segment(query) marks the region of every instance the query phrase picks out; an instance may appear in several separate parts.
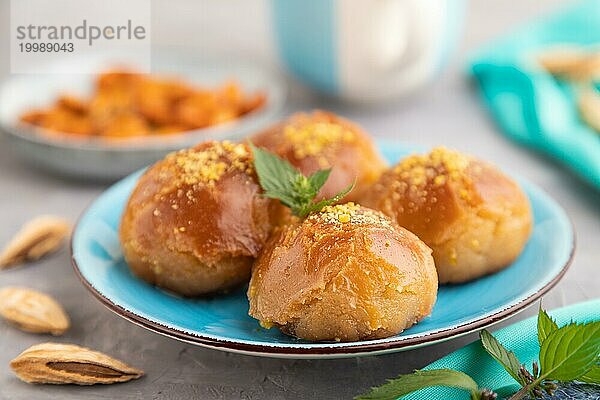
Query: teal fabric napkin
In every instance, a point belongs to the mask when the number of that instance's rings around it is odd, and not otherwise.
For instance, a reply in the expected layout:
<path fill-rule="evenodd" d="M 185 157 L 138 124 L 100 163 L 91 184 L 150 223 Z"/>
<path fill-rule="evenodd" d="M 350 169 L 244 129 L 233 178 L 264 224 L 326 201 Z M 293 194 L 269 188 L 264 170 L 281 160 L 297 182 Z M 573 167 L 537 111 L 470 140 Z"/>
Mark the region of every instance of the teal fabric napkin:
<path fill-rule="evenodd" d="M 553 156 L 568 166 L 591 184 L 600 190 L 600 135 L 583 123 L 579 118 L 575 102 L 577 88 L 569 84 L 558 82 L 535 62 L 535 54 L 544 48 L 568 43 L 586 46 L 600 46 L 600 0 L 587 0 L 555 15 L 543 18 L 491 44 L 475 55 L 470 65 L 470 72 L 480 87 L 484 102 L 504 133 L 520 143 Z"/>
<path fill-rule="evenodd" d="M 491 358 L 484 350 L 479 341 L 477 341 L 427 366 L 424 370 L 447 368 L 462 371 L 472 377 L 480 386 L 497 390 L 503 388 L 499 395 L 509 395 L 518 389 L 515 382 L 498 363 Z M 537 315 L 492 333 L 506 347 L 514 352 L 518 358 L 531 370 L 531 363 L 538 359 L 539 349 L 537 334 Z M 571 321 L 584 322 L 600 320 L 600 299 L 593 300 L 549 311 L 549 315 L 556 320 L 559 326 L 563 326 Z M 456 389 L 436 387 L 423 390 L 404 397 L 403 399 L 462 399 L 469 400 L 469 393 Z"/>

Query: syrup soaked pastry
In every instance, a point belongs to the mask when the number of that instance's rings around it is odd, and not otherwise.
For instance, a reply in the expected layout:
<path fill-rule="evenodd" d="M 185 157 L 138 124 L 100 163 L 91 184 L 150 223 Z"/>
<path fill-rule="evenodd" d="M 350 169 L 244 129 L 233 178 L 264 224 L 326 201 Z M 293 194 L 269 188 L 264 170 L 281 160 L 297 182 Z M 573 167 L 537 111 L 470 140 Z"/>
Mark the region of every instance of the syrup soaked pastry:
<path fill-rule="evenodd" d="M 411 326 L 430 314 L 436 299 L 438 282 L 431 250 L 412 233 L 400 227 L 381 213 L 352 203 L 329 206 L 301 221 L 297 219 L 291 224 L 277 229 L 256 262 L 249 287 L 250 315 L 259 320 L 263 327 L 277 327 L 287 334 L 312 341 L 354 341 L 392 336 Z"/>
<path fill-rule="evenodd" d="M 309 175 L 320 169 L 332 168 L 331 175 L 321 191 L 319 198 L 331 198 L 354 182 L 355 186 L 352 191 L 345 199 L 351 201 L 356 200 L 381 174 L 386 169 L 386 164 L 369 136 L 357 125 L 332 113 L 321 111 L 316 111 L 312 113 L 298 113 L 293 115 L 288 119 L 250 138 L 253 144 L 266 149 L 287 160 L 305 175 Z"/>
<path fill-rule="evenodd" d="M 249 279 L 252 264 L 265 243 L 272 229 L 271 216 L 275 202 L 262 196 L 253 166 L 251 153 L 246 145 L 227 142 L 207 142 L 190 149 L 182 150 L 171 154 L 146 171 L 140 179 L 127 204 L 120 228 L 120 237 L 126 261 L 133 272 L 148 282 L 186 296 L 200 295 L 222 290 L 241 284 Z"/>
<path fill-rule="evenodd" d="M 458 283 L 472 280 L 497 271 L 511 264 L 521 253 L 529 237 L 532 227 L 532 214 L 528 199 L 518 184 L 491 165 L 475 158 L 444 148 L 436 148 L 428 154 L 407 157 L 384 174 L 361 201 L 366 205 L 381 211 L 393 219 L 400 225 L 414 233 L 432 249 L 440 283 Z"/>

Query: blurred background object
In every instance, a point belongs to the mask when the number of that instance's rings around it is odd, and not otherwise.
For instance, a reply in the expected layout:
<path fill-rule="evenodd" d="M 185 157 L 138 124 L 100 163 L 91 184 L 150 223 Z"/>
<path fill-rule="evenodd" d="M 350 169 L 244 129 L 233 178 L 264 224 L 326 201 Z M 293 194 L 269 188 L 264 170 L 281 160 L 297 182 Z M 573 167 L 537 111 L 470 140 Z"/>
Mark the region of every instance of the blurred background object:
<path fill-rule="evenodd" d="M 39 166 L 64 174 L 88 178 L 116 179 L 153 162 L 168 152 L 208 139 L 238 139 L 280 118 L 286 90 L 279 76 L 284 70 L 296 77 L 304 86 L 291 82 L 294 97 L 317 93 L 365 104 L 400 98 L 416 91 L 441 72 L 457 40 L 465 9 L 465 0 L 390 0 L 260 1 L 250 4 L 235 0 L 197 3 L 179 0 L 171 7 L 160 1 L 151 2 L 152 28 L 151 71 L 207 88 L 220 88 L 228 81 L 237 81 L 236 93 L 260 96 L 260 108 L 231 113 L 231 104 L 221 104 L 218 114 L 178 98 L 161 112 L 166 115 L 186 113 L 185 117 L 162 123 L 149 119 L 139 103 L 160 102 L 146 90 L 136 104 L 129 104 L 136 94 L 120 91 L 117 117 L 121 121 L 106 128 L 105 116 L 115 114 L 114 96 L 99 103 L 95 100 L 86 108 L 80 99 L 94 97 L 95 74 L 12 74 L 0 90 L 0 122 L 16 151 Z M 69 70 L 90 71 L 90 63 L 97 63 L 97 74 L 120 65 L 136 70 L 136 65 L 122 64 L 111 54 L 110 62 L 99 53 L 83 57 L 68 56 Z M 51 20 L 62 12 L 48 3 L 37 11 Z M 65 70 L 59 57 L 43 68 L 49 72 Z M 62 95 L 68 95 L 69 112 L 52 104 Z M 231 24 L 232 16 L 246 16 Z M 96 119 L 85 111 L 93 107 Z M 75 10 L 65 10 L 74 19 Z M 71 112 L 76 99 L 77 112 Z M 109 136 L 120 140 L 101 140 Z"/>
<path fill-rule="evenodd" d="M 465 9 L 465 0 L 333 0 L 316 1 L 294 0 L 283 1 L 271 0 L 273 32 L 280 56 L 289 70 L 304 83 L 328 95 L 360 103 L 380 102 L 405 96 L 430 82 L 446 64 L 448 56 L 454 49 L 462 26 Z"/>
<path fill-rule="evenodd" d="M 117 178 L 159 158 L 167 152 L 207 139 L 239 138 L 299 109 L 326 108 L 343 113 L 350 111 L 347 105 L 333 100 L 340 99 L 371 106 L 352 109 L 377 125 L 378 115 L 394 112 L 403 113 L 404 124 L 411 120 L 406 114 L 429 98 L 428 107 L 436 103 L 435 94 L 447 89 L 448 76 L 463 75 L 463 68 L 472 50 L 483 46 L 472 69 L 485 94 L 484 98 L 503 132 L 521 142 L 554 155 L 596 186 L 600 186 L 599 143 L 586 121 L 594 121 L 592 91 L 579 106 L 570 85 L 559 83 L 535 61 L 533 53 L 561 43 L 576 43 L 588 47 L 599 40 L 600 3 L 596 0 L 574 1 L 545 0 L 544 6 L 561 5 L 555 18 L 543 14 L 534 25 L 526 15 L 536 13 L 536 1 L 523 5 L 523 17 L 510 15 L 513 25 L 503 24 L 510 12 L 496 7 L 494 17 L 481 14 L 490 0 L 482 0 L 477 6 L 464 0 L 314 0 L 203 1 L 176 0 L 169 2 L 156 0 L 152 2 L 152 62 L 154 70 L 197 78 L 206 87 L 217 87 L 230 78 L 239 81 L 242 90 L 269 90 L 264 109 L 251 117 L 175 139 L 176 135 L 164 143 L 146 134 L 145 140 L 116 149 L 94 143 L 62 144 L 19 133 L 11 136 L 11 145 L 39 166 L 85 177 Z M 34 106 L 46 106 L 62 92 L 55 89 L 79 82 L 84 78 L 46 75 L 24 75 L 25 85 L 5 87 L 0 114 L 5 130 L 14 133 L 18 114 L 27 110 L 27 100 Z M 512 91 L 520 101 L 528 96 L 526 89 L 532 81 L 549 89 L 522 104 L 535 107 L 523 113 L 506 104 L 507 93 Z M 463 26 L 473 9 L 472 19 L 485 20 L 486 30 L 474 23 L 467 35 L 462 35 Z M 519 115 L 525 115 L 525 128 L 531 133 L 528 140 L 517 125 Z M 284 105 L 284 85 L 280 75 L 288 75 L 289 101 Z M 0 11 L 8 27 L 9 1 L 3 0 Z M 542 122 L 532 119 L 543 112 L 555 122 Z M 486 45 L 493 36 L 512 31 L 505 38 Z M 8 77 L 8 63 L 0 64 L 0 76 Z M 553 134 L 536 135 L 536 131 L 549 132 L 546 126 L 555 126 Z M 49 4 L 46 13 L 61 13 Z M 514 32 L 517 21 L 526 27 Z M 422 121 L 415 121 L 414 125 L 419 131 Z M 567 119 L 574 121 L 558 129 Z M 8 50 L 6 39 L 0 45 Z"/>
<path fill-rule="evenodd" d="M 10 146 L 25 159 L 39 166 L 63 175 L 96 180 L 114 180 L 152 163 L 170 152 L 208 140 L 239 139 L 264 127 L 280 115 L 286 93 L 285 84 L 278 73 L 263 65 L 240 59 L 235 62 L 221 58 L 176 50 L 163 49 L 153 54 L 153 75 L 138 76 L 139 85 L 99 90 L 96 83 L 107 84 L 107 75 L 63 74 L 12 75 L 0 85 L 0 125 L 5 132 Z M 158 89 L 157 82 L 170 82 L 167 95 L 188 88 L 190 93 L 166 104 L 156 104 L 165 98 L 151 91 Z M 75 58 L 76 62 L 96 65 L 95 69 L 100 73 L 118 64 L 99 55 L 95 57 Z M 56 99 L 66 94 L 71 110 L 75 99 L 92 99 L 89 106 L 80 103 L 78 113 L 63 113 L 64 106 L 55 106 Z M 163 123 L 157 120 L 159 111 L 165 117 Z M 168 79 L 175 79 L 182 84 L 176 87 Z M 232 106 L 250 109 L 232 111 Z M 44 112 L 31 112 L 38 109 L 49 110 Z M 37 116 L 39 121 L 28 121 Z M 23 115 L 29 120 L 23 124 Z M 169 134 L 162 129 L 171 129 Z"/>
<path fill-rule="evenodd" d="M 471 67 L 472 74 L 481 89 L 482 99 L 503 133 L 522 144 L 555 157 L 596 188 L 600 190 L 600 137 L 597 123 L 600 119 L 600 94 L 596 85 L 600 76 L 600 0 L 584 0 L 528 23 L 486 46 L 474 56 Z"/>

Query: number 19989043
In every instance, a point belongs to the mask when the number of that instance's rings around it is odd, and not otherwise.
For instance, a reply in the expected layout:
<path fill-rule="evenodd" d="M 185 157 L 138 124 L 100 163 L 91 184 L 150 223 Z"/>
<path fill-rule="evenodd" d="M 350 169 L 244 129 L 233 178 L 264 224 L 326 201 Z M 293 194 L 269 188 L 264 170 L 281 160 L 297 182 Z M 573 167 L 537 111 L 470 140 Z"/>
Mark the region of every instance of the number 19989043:
<path fill-rule="evenodd" d="M 31 42 L 27 42 L 25 43 L 19 43 L 20 52 L 68 52 L 70 53 L 74 51 L 74 43 L 49 43 L 41 42 L 43 43 Z"/>

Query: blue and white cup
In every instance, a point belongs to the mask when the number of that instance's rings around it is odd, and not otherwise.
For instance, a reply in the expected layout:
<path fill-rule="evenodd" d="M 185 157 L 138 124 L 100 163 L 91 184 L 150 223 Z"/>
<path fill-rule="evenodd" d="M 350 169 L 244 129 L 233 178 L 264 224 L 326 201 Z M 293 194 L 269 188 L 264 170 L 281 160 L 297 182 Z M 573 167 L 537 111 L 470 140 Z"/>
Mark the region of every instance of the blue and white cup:
<path fill-rule="evenodd" d="M 458 38 L 465 8 L 464 0 L 271 0 L 274 31 L 280 56 L 287 67 L 297 78 L 320 91 L 348 100 L 370 103 L 400 97 L 416 89 L 431 80 L 444 65 Z"/>

